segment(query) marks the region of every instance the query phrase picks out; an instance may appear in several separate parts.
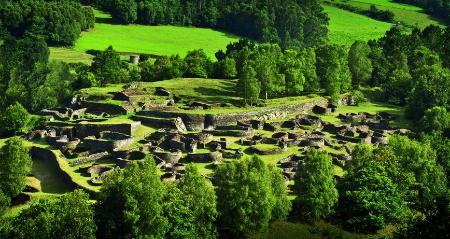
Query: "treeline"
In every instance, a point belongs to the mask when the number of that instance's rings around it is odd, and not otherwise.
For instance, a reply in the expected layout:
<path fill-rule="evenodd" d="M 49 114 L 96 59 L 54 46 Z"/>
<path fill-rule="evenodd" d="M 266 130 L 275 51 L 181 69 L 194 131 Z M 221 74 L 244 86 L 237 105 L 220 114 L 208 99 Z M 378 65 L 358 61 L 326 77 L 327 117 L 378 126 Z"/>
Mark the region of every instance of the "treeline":
<path fill-rule="evenodd" d="M 79 38 L 81 32 L 89 29 L 93 27 L 95 22 L 95 18 L 91 7 L 82 6 L 78 1 L 64 0 L 4 0 L 0 2 L 0 37 L 4 38 L 6 34 L 18 38 L 23 38 L 26 36 L 39 36 L 45 39 L 47 43 L 55 45 L 73 45 L 75 41 Z"/>
<path fill-rule="evenodd" d="M 394 2 L 396 2 L 414 5 L 419 6 L 425 9 L 425 11 L 431 15 L 436 17 L 445 19 L 450 22 L 450 0 L 394 0 Z"/>
<path fill-rule="evenodd" d="M 441 107 L 448 107 L 450 100 L 450 69 L 450 59 L 449 55 L 450 51 L 450 27 L 445 29 L 432 25 L 422 30 L 416 29 L 410 34 L 405 34 L 395 27 L 388 31 L 384 37 L 378 40 L 369 41 L 368 46 L 364 46 L 367 58 L 360 54 L 360 58 L 365 59 L 370 61 L 371 73 L 369 77 L 361 80 L 363 83 L 371 86 L 380 86 L 383 92 L 385 101 L 403 106 L 406 106 L 406 112 L 409 117 L 416 120 L 421 118 L 426 110 L 436 106 Z"/>
<path fill-rule="evenodd" d="M 124 24 L 137 23 L 147 25 L 175 25 L 205 27 L 225 30 L 243 37 L 251 38 L 258 41 L 276 43 L 280 44 L 284 48 L 302 48 L 318 44 L 320 40 L 327 37 L 328 18 L 317 0 L 266 0 L 262 1 L 248 0 L 231 0 L 227 1 L 213 0 L 173 0 L 169 1 L 163 0 L 104 0 L 100 1 L 93 0 L 84 2 L 94 4 L 111 13 L 113 18 L 118 22 Z"/>
<path fill-rule="evenodd" d="M 360 8 L 350 5 L 346 3 L 343 3 L 331 1 L 325 1 L 327 4 L 332 5 L 345 10 L 364 15 L 376 20 L 387 22 L 394 22 L 395 14 L 391 11 L 378 9 L 375 5 L 371 4 L 368 10 L 364 10 Z"/>
<path fill-rule="evenodd" d="M 200 174 L 195 165 L 188 165 L 184 177 L 178 182 L 161 182 L 153 159 L 149 157 L 142 161 L 135 161 L 123 169 L 116 169 L 107 175 L 95 203 L 91 203 L 87 194 L 77 191 L 52 199 L 41 199 L 15 216 L 0 217 L 0 238 L 182 238 L 243 238 L 267 230 L 271 222 L 286 220 L 288 216 L 296 221 L 307 222 L 330 220 L 350 231 L 361 233 L 374 233 L 388 226 L 395 226 L 397 238 L 444 238 L 448 237 L 450 193 L 447 189 L 449 171 L 450 141 L 436 133 L 415 140 L 402 136 L 392 136 L 388 145 L 376 148 L 366 145 L 356 145 L 351 154 L 352 160 L 345 164 L 346 176 L 336 181 L 332 158 L 326 151 L 313 149 L 306 151 L 304 163 L 299 163 L 294 181 L 292 201 L 288 199 L 285 181 L 280 170 L 256 157 L 239 160 L 219 165 L 210 181 Z M 18 195 L 25 187 L 26 177 L 30 171 L 31 160 L 26 149 L 18 137 L 8 140 L 0 150 L 0 175 L 2 182 L 0 186 L 0 215 L 7 209 L 13 195 Z"/>

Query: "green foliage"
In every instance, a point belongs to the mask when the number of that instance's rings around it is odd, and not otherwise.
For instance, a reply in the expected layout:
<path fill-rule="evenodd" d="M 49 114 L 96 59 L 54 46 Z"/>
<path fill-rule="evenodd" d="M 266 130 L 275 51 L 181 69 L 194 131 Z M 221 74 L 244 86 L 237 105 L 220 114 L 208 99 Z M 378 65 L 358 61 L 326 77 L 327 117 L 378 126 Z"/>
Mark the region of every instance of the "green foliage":
<path fill-rule="evenodd" d="M 347 173 L 345 177 L 339 185 L 340 194 L 338 211 L 345 221 L 346 227 L 355 231 L 366 232 L 374 232 L 386 226 L 391 223 L 395 223 L 404 220 L 408 214 L 408 210 L 395 184 L 390 178 L 383 165 L 373 157 L 372 150 L 366 146 L 358 146 L 352 154 L 352 163 L 347 169 Z"/>
<path fill-rule="evenodd" d="M 258 232 L 266 230 L 270 221 L 273 220 L 283 218 L 287 216 L 289 208 L 284 184 L 280 184 L 280 176 L 274 177 L 274 171 L 267 167 L 261 159 L 254 157 L 252 158 L 239 161 L 233 161 L 232 163 L 220 165 L 217 169 L 214 176 L 214 182 L 216 186 L 216 192 L 218 201 L 217 205 L 219 213 L 218 222 L 220 232 L 224 235 L 239 237 L 254 232 Z"/>
<path fill-rule="evenodd" d="M 434 202 L 438 196 L 445 192 L 447 181 L 442 167 L 436 161 L 436 152 L 433 150 L 428 142 L 421 143 L 404 136 L 392 136 L 389 142 L 388 151 L 380 151 L 378 158 L 383 160 L 390 178 L 396 183 L 403 197 L 410 203 L 412 207 L 426 213 L 426 212 L 434 210 Z"/>
<path fill-rule="evenodd" d="M 350 70 L 352 74 L 353 83 L 357 89 L 362 84 L 367 82 L 371 76 L 372 72 L 372 64 L 369 55 L 371 50 L 367 43 L 360 41 L 355 41 L 351 47 L 348 56 L 348 61 Z"/>
<path fill-rule="evenodd" d="M 10 135 L 16 135 L 23 132 L 30 120 L 30 115 L 26 109 L 19 103 L 14 103 L 16 104 L 11 105 L 4 110 L 0 115 L 0 124 L 3 127 L 0 129 Z"/>
<path fill-rule="evenodd" d="M 115 171 L 105 179 L 104 185 L 99 194 L 95 212 L 95 219 L 98 226 L 97 235 L 98 238 L 123 238 L 150 237 L 161 238 L 167 231 L 169 223 L 163 215 L 163 207 L 164 187 L 161 182 L 154 162 L 151 158 L 147 158 L 144 162 L 134 162 L 123 170 Z"/>
<path fill-rule="evenodd" d="M 185 62 L 177 55 L 168 57 L 164 56 L 156 59 L 156 60 L 153 64 L 149 61 L 144 62 L 140 64 L 141 72 L 141 79 L 145 81 L 152 81 L 167 80 L 177 78 L 182 76 L 186 70 L 187 66 Z"/>
<path fill-rule="evenodd" d="M 200 238 L 196 233 L 194 226 L 196 222 L 195 223 L 195 218 L 192 212 L 184 200 L 184 195 L 175 185 L 169 184 L 166 187 L 166 192 L 163 201 L 163 213 L 168 222 L 169 222 L 169 226 L 166 233 L 165 238 L 172 238 L 176 239 L 187 238 Z"/>
<path fill-rule="evenodd" d="M 188 165 L 184 176 L 180 183 L 177 185 L 181 192 L 183 201 L 189 210 L 193 218 L 192 225 L 195 237 L 199 238 L 212 239 L 217 237 L 217 231 L 215 222 L 218 215 L 216 202 L 217 200 L 214 189 L 210 183 L 202 176 L 194 165 Z"/>
<path fill-rule="evenodd" d="M 435 106 L 447 106 L 450 100 L 450 79 L 450 70 L 441 68 L 437 64 L 432 66 L 425 66 L 415 73 L 416 75 L 410 96 L 408 100 L 407 111 L 407 115 L 411 118 L 417 120 L 421 118 L 426 110 Z"/>
<path fill-rule="evenodd" d="M 216 0 L 204 1 L 190 0 L 186 1 L 176 0 L 169 1 L 157 0 L 148 1 L 138 0 L 115 0 L 113 1 L 99 1 L 98 5 L 113 13 L 115 18 L 126 24 L 134 22 L 149 25 L 176 25 L 219 28 L 249 38 L 265 42 L 272 42 L 281 44 L 285 47 L 296 48 L 309 47 L 315 45 L 326 38 L 328 19 L 318 1 L 314 0 L 310 1 L 300 2 L 293 0 L 283 0 L 250 2 L 242 0 L 228 1 L 220 1 Z"/>
<path fill-rule="evenodd" d="M 406 99 L 409 93 L 412 86 L 412 77 L 407 71 L 401 70 L 395 70 L 390 77 L 388 82 L 383 89 L 386 97 L 387 97 L 387 102 L 398 105 L 406 105 Z"/>
<path fill-rule="evenodd" d="M 112 8 L 111 10 L 112 12 L 113 19 L 120 23 L 129 24 L 135 22 L 137 19 L 137 4 L 135 1 L 123 0 L 113 0 L 111 4 Z"/>
<path fill-rule="evenodd" d="M 0 2 L 0 21 L 9 34 L 15 37 L 20 38 L 31 35 L 43 37 L 48 43 L 67 45 L 72 45 L 80 35 L 81 31 L 86 30 L 94 26 L 95 19 L 92 8 L 88 7 L 83 7 L 78 1 L 60 1 L 26 0 L 18 1 L 6 0 Z"/>
<path fill-rule="evenodd" d="M 33 204 L 28 208 L 23 210 L 17 217 L 13 218 L 11 224 L 14 225 L 9 233 L 8 238 L 16 238 L 20 239 L 35 238 L 64 238 L 73 239 L 80 238 L 95 239 L 96 226 L 94 220 L 94 215 L 88 195 L 80 190 L 66 194 L 56 199 L 45 199 Z"/>
<path fill-rule="evenodd" d="M 91 67 L 92 72 L 94 72 L 96 79 L 102 84 L 100 85 L 105 85 L 109 83 L 120 83 L 129 81 L 125 72 L 122 64 L 120 60 L 120 56 L 117 52 L 113 50 L 112 45 L 104 51 L 94 57 Z"/>
<path fill-rule="evenodd" d="M 184 77 L 193 78 L 208 78 L 209 72 L 211 71 L 211 67 L 212 63 L 211 61 L 204 52 L 203 50 L 196 50 L 188 52 L 188 53 L 184 60 L 187 66 L 186 70 L 184 74 Z"/>
<path fill-rule="evenodd" d="M 346 50 L 342 47 L 337 45 L 329 45 L 325 45 L 319 46 L 316 50 L 317 63 L 316 64 L 317 70 L 317 74 L 319 78 L 322 88 L 324 88 L 327 95 L 329 95 L 335 100 L 339 95 L 341 93 L 350 88 L 351 84 L 351 79 L 350 72 L 348 66 L 347 54 Z"/>
<path fill-rule="evenodd" d="M 424 114 L 423 118 L 421 120 L 421 127 L 422 131 L 429 133 L 434 131 L 442 133 L 443 132 L 449 128 L 450 128 L 450 114 L 445 107 L 440 107 L 436 106 L 425 111 Z"/>
<path fill-rule="evenodd" d="M 230 58 L 226 57 L 226 58 L 222 60 L 215 63 L 214 68 L 215 66 L 214 72 L 215 70 L 215 76 L 216 78 L 225 79 L 232 79 L 236 78 L 237 74 L 236 65 L 236 61 L 232 58 Z"/>
<path fill-rule="evenodd" d="M 2 182 L 0 185 L 0 189 L 3 193 L 9 197 L 14 197 L 18 195 L 25 189 L 26 183 L 26 176 L 30 173 L 31 169 L 32 162 L 28 150 L 25 146 L 22 140 L 18 137 L 14 137 L 7 140 L 5 144 L 0 150 L 0 181 Z"/>
<path fill-rule="evenodd" d="M 2 217 L 2 216 L 6 211 L 9 207 L 11 202 L 11 199 L 0 190 L 0 218 Z M 0 236 L 1 234 L 1 224 L 0 226 Z M 0 224 L 2 223 L 0 219 Z"/>
<path fill-rule="evenodd" d="M 333 209 L 338 200 L 338 194 L 334 177 L 334 167 L 332 163 L 332 159 L 327 152 L 312 149 L 307 152 L 304 164 L 299 164 L 297 170 L 294 182 L 295 182 L 296 202 L 299 212 L 304 219 L 309 220 L 318 220 L 326 218 L 333 213 Z"/>
<path fill-rule="evenodd" d="M 247 105 L 248 102 L 251 106 L 257 103 L 259 99 L 260 92 L 261 90 L 260 85 L 256 78 L 256 73 L 254 69 L 250 66 L 245 66 L 240 74 L 239 80 L 237 86 L 237 90 L 244 100 Z"/>

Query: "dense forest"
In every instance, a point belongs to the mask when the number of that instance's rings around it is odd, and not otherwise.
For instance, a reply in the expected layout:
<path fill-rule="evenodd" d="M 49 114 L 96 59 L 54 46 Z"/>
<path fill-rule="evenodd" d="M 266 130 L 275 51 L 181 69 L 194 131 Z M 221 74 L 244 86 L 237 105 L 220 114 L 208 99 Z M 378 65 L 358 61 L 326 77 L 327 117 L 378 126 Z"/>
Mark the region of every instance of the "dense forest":
<path fill-rule="evenodd" d="M 393 0 L 396 2 L 415 5 L 423 8 L 427 11 L 426 12 L 436 17 L 442 18 L 447 20 L 448 22 L 450 19 L 450 1 L 448 0 Z"/>
<path fill-rule="evenodd" d="M 317 0 L 267 0 L 263 1 L 249 0 L 236 0 L 224 1 L 212 0 L 208 1 L 202 0 L 173 0 L 169 1 L 157 0 L 108 0 L 94 1 L 86 1 L 112 13 L 113 18 L 118 22 L 123 24 L 136 23 L 147 25 L 175 25 L 205 27 L 220 29 L 233 33 L 239 36 L 251 38 L 258 41 L 275 43 L 279 44 L 284 48 L 301 48 L 316 45 L 320 39 L 326 38 L 327 32 L 328 17 L 322 12 L 322 8 Z"/>
<path fill-rule="evenodd" d="M 92 28 L 95 22 L 95 19 L 92 8 L 83 6 L 78 1 L 58 0 L 45 1 L 43 0 L 5 0 L 0 2 L 0 38 L 10 35 L 17 38 L 22 38 L 26 36 L 39 36 L 44 38 L 47 43 L 55 45 L 73 45 L 80 35 L 82 31 Z"/>

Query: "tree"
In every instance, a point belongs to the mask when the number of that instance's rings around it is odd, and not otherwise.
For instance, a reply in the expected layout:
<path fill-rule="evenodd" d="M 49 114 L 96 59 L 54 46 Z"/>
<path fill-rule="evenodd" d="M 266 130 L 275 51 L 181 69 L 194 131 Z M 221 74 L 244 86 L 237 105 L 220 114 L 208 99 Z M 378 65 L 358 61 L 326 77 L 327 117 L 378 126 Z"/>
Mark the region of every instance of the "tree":
<path fill-rule="evenodd" d="M 145 161 L 139 162 L 134 162 L 126 168 L 122 170 L 116 170 L 106 177 L 103 188 L 101 189 L 95 209 L 95 219 L 98 225 L 97 238 L 121 238 L 150 237 L 161 238 L 167 231 L 169 225 L 167 220 L 163 215 L 163 206 L 164 188 L 158 175 L 154 160 L 147 157 Z"/>
<path fill-rule="evenodd" d="M 447 109 L 444 107 L 435 106 L 435 107 L 429 109 L 424 112 L 424 116 L 421 120 L 421 127 L 422 131 L 427 132 L 432 132 L 434 131 L 442 133 L 446 130 L 450 128 L 450 112 L 447 112 Z"/>
<path fill-rule="evenodd" d="M 111 6 L 112 6 L 112 15 L 115 20 L 121 23 L 126 24 L 134 23 L 137 19 L 137 4 L 135 0 L 114 0 Z"/>
<path fill-rule="evenodd" d="M 347 60 L 347 54 L 343 47 L 336 45 L 321 45 L 316 50 L 317 63 L 316 61 L 317 74 L 320 80 L 321 86 L 325 89 L 325 93 L 333 98 L 333 100 L 337 100 L 340 94 L 349 89 L 351 85 L 351 78 Z"/>
<path fill-rule="evenodd" d="M 165 238 L 181 239 L 184 238 L 200 238 L 196 233 L 195 223 L 195 218 L 192 212 L 184 200 L 187 195 L 184 195 L 173 183 L 169 183 L 166 185 L 166 190 L 164 198 L 163 207 L 163 213 L 165 217 L 169 223 Z"/>
<path fill-rule="evenodd" d="M 405 136 L 391 136 L 389 142 L 387 152 L 383 151 L 378 152 L 377 158 L 384 162 L 387 171 L 390 178 L 397 184 L 401 194 L 404 199 L 409 202 L 412 207 L 425 213 L 430 210 L 434 210 L 435 202 L 436 198 L 444 193 L 446 189 L 446 178 L 442 166 L 436 163 L 436 153 L 431 147 L 429 142 L 420 142 L 412 140 Z"/>
<path fill-rule="evenodd" d="M 296 51 L 286 51 L 282 57 L 280 66 L 282 74 L 284 74 L 285 84 L 285 96 L 299 95 L 304 89 L 304 85 L 306 80 L 303 74 L 302 70 L 304 67 L 305 63 L 303 58 L 298 55 Z"/>
<path fill-rule="evenodd" d="M 3 215 L 9 207 L 11 202 L 11 199 L 0 190 L 0 217 L 4 216 Z M 0 225 L 1 223 L 1 218 L 0 220 Z M 0 227 L 1 228 L 1 225 Z M 1 229 L 0 230 L 1 232 Z M 1 236 L 1 233 L 0 234 Z"/>
<path fill-rule="evenodd" d="M 333 208 L 338 199 L 338 194 L 334 177 L 334 168 L 332 162 L 332 158 L 324 151 L 314 150 L 314 149 L 307 152 L 304 164 L 299 164 L 295 178 L 295 191 L 297 195 L 296 202 L 299 211 L 303 218 L 307 220 L 316 220 L 323 219 L 333 213 Z"/>
<path fill-rule="evenodd" d="M 65 194 L 59 198 L 55 199 L 42 199 L 37 203 L 33 204 L 28 208 L 23 210 L 18 216 L 13 219 L 12 223 L 13 227 L 10 233 L 11 238 L 25 239 L 30 238 L 63 238 L 74 239 L 81 238 L 94 239 L 96 227 L 94 220 L 94 213 L 88 195 L 80 190 L 73 191 L 75 192 Z"/>
<path fill-rule="evenodd" d="M 198 171 L 197 167 L 193 165 L 188 165 L 184 176 L 178 185 L 180 192 L 184 195 L 183 200 L 192 214 L 193 218 L 193 226 L 196 238 L 212 239 L 217 237 L 217 229 L 215 223 L 218 214 L 216 205 L 217 199 L 213 187 Z"/>
<path fill-rule="evenodd" d="M 288 203 L 285 189 L 280 188 L 280 176 L 273 177 L 274 172 L 267 167 L 261 159 L 254 157 L 250 159 L 245 159 L 227 164 L 220 165 L 217 169 L 214 176 L 214 182 L 216 186 L 217 201 L 217 207 L 219 212 L 218 223 L 220 232 L 225 236 L 240 237 L 249 233 L 263 231 L 267 228 L 270 221 L 287 216 L 289 207 L 280 202 Z"/>
<path fill-rule="evenodd" d="M 450 100 L 450 72 L 448 69 L 444 69 L 435 64 L 431 66 L 425 66 L 417 70 L 415 74 L 413 87 L 409 97 L 406 112 L 408 117 L 418 120 L 422 117 L 425 110 L 435 106 L 447 106 Z"/>
<path fill-rule="evenodd" d="M 236 65 L 236 61 L 232 58 L 225 57 L 225 59 L 217 62 L 215 65 L 215 74 L 217 78 L 224 79 L 232 79 L 236 78 L 237 74 Z"/>
<path fill-rule="evenodd" d="M 153 64 L 149 61 L 144 62 L 139 65 L 141 70 L 140 75 L 141 73 L 141 79 L 145 81 L 150 81 L 150 82 L 154 81 L 167 80 L 182 77 L 187 68 L 187 64 L 179 57 L 179 55 L 173 56 L 164 56 L 157 58 Z"/>
<path fill-rule="evenodd" d="M 384 86 L 384 90 L 385 96 L 388 102 L 394 104 L 401 105 L 405 105 L 407 97 L 410 92 L 412 85 L 412 76 L 407 72 L 403 70 L 395 70 L 390 77 L 388 82 Z"/>
<path fill-rule="evenodd" d="M 251 105 L 252 105 L 258 102 L 260 93 L 260 85 L 256 78 L 256 73 L 252 67 L 250 66 L 245 66 L 242 70 L 241 75 L 240 73 L 239 81 L 237 85 L 237 90 L 244 99 L 244 100 L 247 105 L 247 101 Z"/>
<path fill-rule="evenodd" d="M 352 45 L 348 54 L 348 58 L 349 68 L 352 74 L 353 83 L 357 89 L 362 83 L 366 83 L 370 79 L 372 72 L 372 63 L 369 57 L 370 52 L 370 48 L 367 43 L 360 41 L 355 41 Z"/>
<path fill-rule="evenodd" d="M 16 103 L 7 107 L 5 111 L 1 114 L 0 119 L 0 124 L 3 127 L 0 129 L 10 135 L 16 135 L 23 132 L 28 124 L 30 120 L 30 115 L 26 109 L 19 103 L 16 102 Z"/>
<path fill-rule="evenodd" d="M 196 50 L 188 52 L 188 53 L 184 60 L 185 61 L 187 66 L 186 70 L 184 74 L 185 77 L 196 78 L 208 78 L 208 77 L 212 63 L 211 61 L 201 48 L 200 50 Z"/>
<path fill-rule="evenodd" d="M 339 213 L 345 221 L 345 226 L 350 229 L 360 232 L 374 232 L 390 224 L 402 221 L 409 212 L 396 186 L 389 177 L 385 169 L 380 162 L 378 162 L 372 158 L 372 152 L 365 148 L 361 148 L 356 152 L 352 153 L 352 161 L 357 160 L 357 163 L 348 168 L 346 176 L 339 185 L 339 204 L 338 209 Z"/>
<path fill-rule="evenodd" d="M 7 140 L 4 145 L 0 150 L 0 181 L 2 182 L 0 185 L 0 190 L 6 195 L 11 198 L 15 197 L 21 193 L 25 189 L 26 183 L 26 176 L 30 173 L 31 169 L 32 162 L 28 150 L 25 146 L 22 140 L 18 137 L 14 137 Z"/>
<path fill-rule="evenodd" d="M 103 86 L 109 83 L 121 83 L 129 81 L 126 76 L 122 70 L 123 68 L 120 60 L 120 56 L 110 45 L 106 50 L 94 57 L 91 67 L 91 69 L 94 73 L 96 77 L 100 82 L 102 86 Z"/>

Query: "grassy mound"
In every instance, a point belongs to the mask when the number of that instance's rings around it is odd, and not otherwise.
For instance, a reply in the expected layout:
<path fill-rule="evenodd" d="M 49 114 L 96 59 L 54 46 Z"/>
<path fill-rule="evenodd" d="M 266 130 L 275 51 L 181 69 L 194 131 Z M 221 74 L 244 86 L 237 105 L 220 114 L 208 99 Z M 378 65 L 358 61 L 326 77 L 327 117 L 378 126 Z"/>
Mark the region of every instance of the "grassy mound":
<path fill-rule="evenodd" d="M 331 42 L 338 44 L 349 46 L 356 40 L 367 41 L 371 39 L 376 39 L 382 37 L 388 29 L 389 30 L 392 26 L 392 24 L 387 23 L 375 20 L 368 17 L 347 11 L 332 6 L 324 5 L 324 10 L 328 15 L 330 19 L 329 30 L 329 38 Z"/>

